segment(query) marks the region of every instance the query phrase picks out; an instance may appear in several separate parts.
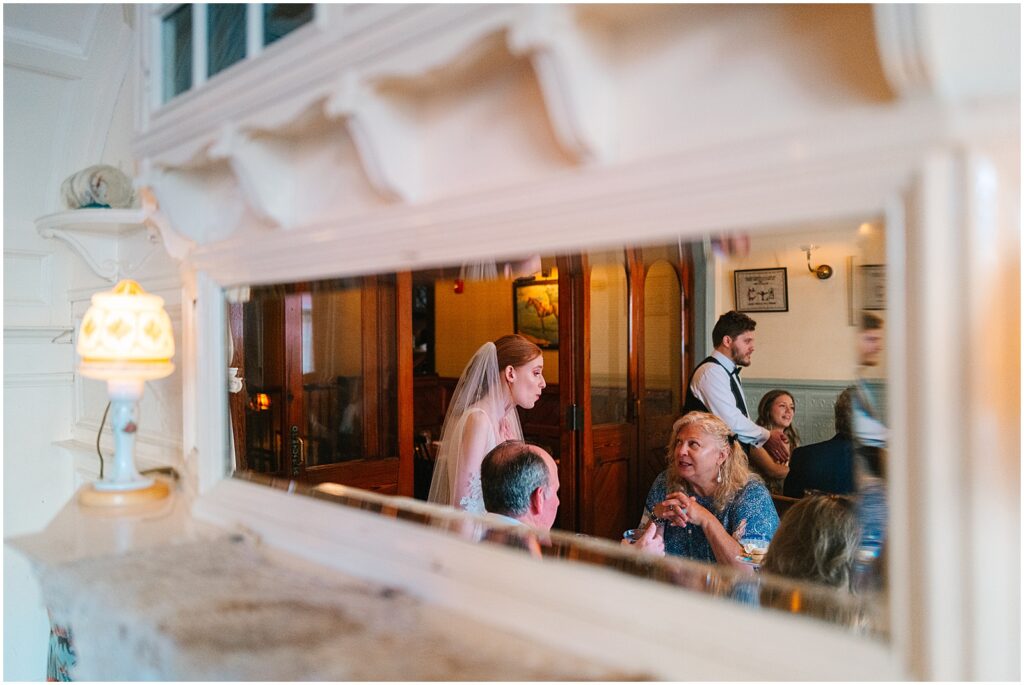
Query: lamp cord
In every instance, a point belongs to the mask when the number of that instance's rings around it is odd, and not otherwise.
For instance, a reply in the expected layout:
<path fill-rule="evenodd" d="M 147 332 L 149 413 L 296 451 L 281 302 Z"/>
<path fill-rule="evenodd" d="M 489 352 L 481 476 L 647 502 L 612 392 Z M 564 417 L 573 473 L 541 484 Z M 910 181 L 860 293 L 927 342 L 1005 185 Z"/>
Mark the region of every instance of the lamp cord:
<path fill-rule="evenodd" d="M 100 449 L 100 438 L 112 403 L 108 402 L 103 414 L 97 435 L 96 442 L 96 449 L 100 463 L 99 478 L 103 480 L 104 472 L 104 458 Z M 141 471 L 141 475 L 147 475 L 153 473 L 167 475 L 175 481 L 179 481 L 180 477 L 176 469 L 172 467 L 157 467 Z"/>
<path fill-rule="evenodd" d="M 102 480 L 104 476 L 104 458 L 100 449 L 100 438 L 112 402 L 108 402 L 102 417 L 96 439 L 96 449 L 100 463 L 99 478 Z"/>

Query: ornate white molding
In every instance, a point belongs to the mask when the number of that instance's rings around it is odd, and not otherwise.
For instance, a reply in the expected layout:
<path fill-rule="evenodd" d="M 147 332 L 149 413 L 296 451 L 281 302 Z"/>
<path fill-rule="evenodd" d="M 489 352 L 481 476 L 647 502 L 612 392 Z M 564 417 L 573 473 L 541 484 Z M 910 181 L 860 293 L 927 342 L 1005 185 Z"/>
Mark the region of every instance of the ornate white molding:
<path fill-rule="evenodd" d="M 1020 100 L 1020 6 L 1001 5 L 890 4 L 873 5 L 878 49 L 886 76 L 894 90 L 905 100 L 926 97 L 950 102 L 974 102 L 990 98 L 1010 98 Z"/>
<path fill-rule="evenodd" d="M 932 80 L 921 34 L 921 6 L 912 4 L 874 4 L 873 8 L 878 49 L 884 72 L 890 85 L 901 97 L 909 99 L 924 97 L 932 91 Z"/>
<path fill-rule="evenodd" d="M 508 30 L 508 45 L 514 55 L 529 55 L 541 87 L 547 111 L 558 140 L 567 153 L 582 162 L 607 161 L 610 154 L 611 106 L 607 70 L 601 66 L 596 54 L 573 19 L 573 10 L 565 5 L 528 5 L 514 20 Z"/>
<path fill-rule="evenodd" d="M 345 119 L 349 133 L 358 151 L 366 175 L 373 187 L 385 200 L 411 202 L 417 200 L 419 188 L 419 169 L 414 119 L 404 112 L 400 105 L 385 98 L 370 85 L 362 81 L 354 71 L 344 74 L 336 89 L 325 103 L 327 117 Z"/>

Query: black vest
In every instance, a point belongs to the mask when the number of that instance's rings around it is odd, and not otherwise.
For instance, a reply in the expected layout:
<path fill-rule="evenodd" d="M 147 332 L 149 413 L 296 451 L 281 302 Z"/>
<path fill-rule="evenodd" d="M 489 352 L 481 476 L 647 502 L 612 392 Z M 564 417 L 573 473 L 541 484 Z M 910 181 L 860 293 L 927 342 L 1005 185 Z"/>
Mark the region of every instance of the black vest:
<path fill-rule="evenodd" d="M 696 366 L 688 381 L 682 415 L 695 411 L 711 413 L 704 403 L 694 395 L 691 388 L 693 376 L 700 367 L 709 362 L 717 364 L 728 372 L 730 383 L 730 387 L 735 399 L 737 407 L 744 416 L 748 416 L 742 391 L 734 375 L 728 371 L 724 365 L 714 357 L 710 356 Z M 741 446 L 745 453 L 749 456 L 751 445 L 741 441 Z"/>
<path fill-rule="evenodd" d="M 744 416 L 749 416 L 745 407 L 745 402 L 742 391 L 733 374 L 729 372 L 723 364 L 710 355 L 696 366 L 688 381 L 684 404 L 682 413 L 684 415 L 693 411 L 698 411 L 711 413 L 704 403 L 694 395 L 691 388 L 694 375 L 699 368 L 709 362 L 717 364 L 728 372 L 730 383 L 730 387 L 735 399 L 737 407 Z"/>

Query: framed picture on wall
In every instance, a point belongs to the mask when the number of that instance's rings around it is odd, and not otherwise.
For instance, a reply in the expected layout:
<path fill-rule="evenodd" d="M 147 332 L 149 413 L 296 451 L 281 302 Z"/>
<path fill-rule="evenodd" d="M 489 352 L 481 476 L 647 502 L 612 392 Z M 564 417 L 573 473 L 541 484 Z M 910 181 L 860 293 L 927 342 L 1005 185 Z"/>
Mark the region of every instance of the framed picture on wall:
<path fill-rule="evenodd" d="M 851 256 L 847 258 L 847 280 L 849 323 L 852 326 L 858 325 L 860 312 L 867 310 L 881 311 L 886 309 L 886 270 L 884 264 L 859 264 L 857 258 Z"/>
<path fill-rule="evenodd" d="M 513 285 L 513 306 L 514 332 L 522 335 L 543 349 L 557 349 L 559 340 L 558 331 L 558 279 L 547 280 L 536 280 L 516 281 Z"/>
<path fill-rule="evenodd" d="M 886 282 L 885 265 L 877 264 L 859 265 L 858 271 L 862 308 L 866 310 L 884 310 L 886 301 Z"/>
<path fill-rule="evenodd" d="M 788 293 L 787 270 L 784 266 L 780 268 L 734 270 L 735 308 L 741 312 L 788 312 Z"/>

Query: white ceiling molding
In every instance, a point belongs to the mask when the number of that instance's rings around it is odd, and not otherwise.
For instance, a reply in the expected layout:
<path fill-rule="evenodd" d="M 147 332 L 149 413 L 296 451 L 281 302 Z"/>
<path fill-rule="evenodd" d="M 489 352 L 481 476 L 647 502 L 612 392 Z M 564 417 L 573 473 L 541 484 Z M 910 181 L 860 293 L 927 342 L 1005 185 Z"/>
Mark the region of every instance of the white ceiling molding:
<path fill-rule="evenodd" d="M 557 138 L 565 151 L 581 162 L 608 161 L 610 149 L 611 112 L 607 71 L 599 62 L 597 54 L 573 19 L 573 10 L 563 5 L 529 5 L 513 22 L 508 31 L 508 45 L 514 55 L 529 55 L 540 84 L 549 116 Z"/>

